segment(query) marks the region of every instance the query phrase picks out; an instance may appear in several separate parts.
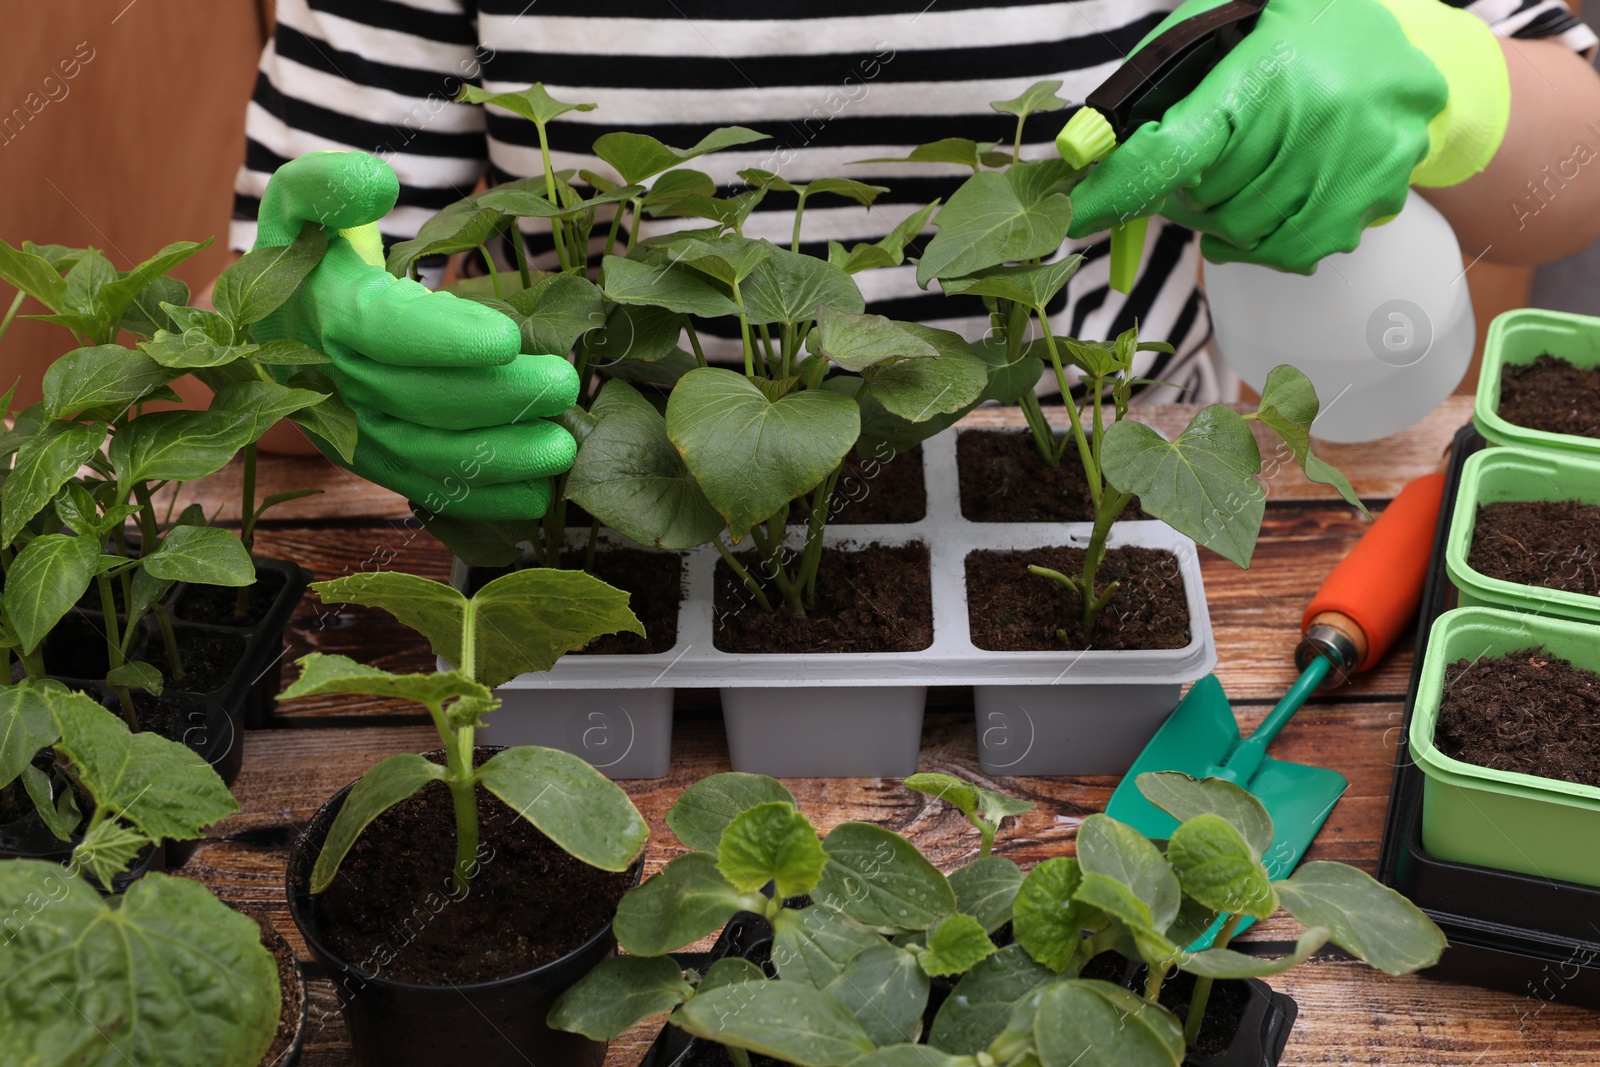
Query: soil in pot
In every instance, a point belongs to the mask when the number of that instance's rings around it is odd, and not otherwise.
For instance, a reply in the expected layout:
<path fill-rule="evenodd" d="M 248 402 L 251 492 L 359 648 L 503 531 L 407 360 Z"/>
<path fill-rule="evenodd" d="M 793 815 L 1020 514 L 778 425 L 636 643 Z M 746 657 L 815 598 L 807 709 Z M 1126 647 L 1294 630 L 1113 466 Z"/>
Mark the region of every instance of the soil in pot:
<path fill-rule="evenodd" d="M 1501 373 L 1501 389 L 1498 414 L 1511 423 L 1539 431 L 1600 438 L 1600 367 L 1581 368 L 1566 360 L 1544 353 L 1530 364 L 1504 364 Z"/>
<path fill-rule="evenodd" d="M 1251 997 L 1250 985 L 1241 980 L 1220 980 L 1213 983 L 1197 1042 L 1190 1046 L 1188 1059 L 1215 1056 L 1227 1051 L 1238 1030 Z M 1180 1020 L 1186 1020 L 1195 982 L 1195 976 L 1182 972 L 1175 972 L 1162 986 L 1158 1001 Z"/>
<path fill-rule="evenodd" d="M 1094 521 L 1094 510 L 1089 488 L 1075 449 L 1069 449 L 1060 466 L 1052 468 L 1044 463 L 1028 431 L 967 431 L 957 435 L 957 465 L 962 516 L 973 522 L 1057 522 Z M 1122 520 L 1147 519 L 1135 498 L 1121 516 Z"/>
<path fill-rule="evenodd" d="M 897 524 L 918 522 L 926 516 L 927 502 L 922 446 L 918 445 L 888 459 L 862 459 L 853 452 L 844 461 L 831 503 L 828 525 Z M 791 511 L 788 521 L 792 524 L 805 524 L 810 514 L 797 504 Z"/>
<path fill-rule="evenodd" d="M 249 589 L 246 612 L 242 617 L 236 613 L 239 592 L 237 588 L 210 586 L 189 586 L 174 607 L 174 616 L 184 621 L 227 626 L 250 626 L 263 620 L 288 580 L 282 571 L 257 569 L 257 581 Z"/>
<path fill-rule="evenodd" d="M 246 639 L 238 634 L 214 630 L 179 628 L 176 632 L 179 650 L 185 673 L 181 681 L 172 679 L 163 642 L 153 639 L 146 648 L 145 657 L 163 676 L 173 688 L 192 693 L 212 693 L 228 683 L 246 650 Z"/>
<path fill-rule="evenodd" d="M 1494 658 L 1462 659 L 1446 668 L 1443 693 L 1435 734 L 1435 746 L 1448 757 L 1495 770 L 1518 772 L 1585 785 L 1600 786 L 1600 675 L 1580 668 L 1539 648 L 1527 648 Z"/>
<path fill-rule="evenodd" d="M 463 896 L 451 883 L 456 837 L 451 794 L 442 782 L 433 782 L 377 817 L 358 838 L 329 889 L 312 900 L 319 937 L 334 954 L 365 972 L 379 972 L 391 980 L 431 985 L 480 983 L 514 976 L 555 960 L 580 947 L 610 922 L 618 902 L 633 880 L 632 874 L 599 871 L 569 856 L 501 800 L 477 786 L 481 836 L 478 871 Z"/>
<path fill-rule="evenodd" d="M 1518 583 L 1600 597 L 1600 507 L 1570 500 L 1497 502 L 1479 506 L 1467 565 L 1482 575 Z"/>
<path fill-rule="evenodd" d="M 818 573 L 816 604 L 800 619 L 783 609 L 765 613 L 724 561 L 716 566 L 714 647 L 725 652 L 810 654 L 920 651 L 931 645 L 933 636 L 932 603 L 928 548 L 921 543 L 889 547 L 874 543 L 860 550 L 823 549 Z M 752 575 L 760 577 L 761 563 L 752 553 L 739 558 Z M 780 604 L 782 597 L 769 583 L 766 591 L 771 603 Z"/>
<path fill-rule="evenodd" d="M 605 635 L 590 642 L 578 654 L 602 655 L 649 654 L 665 652 L 676 644 L 683 575 L 682 556 L 676 553 L 630 549 L 608 549 L 596 553 L 591 574 L 613 586 L 630 592 L 629 606 L 644 625 L 645 636 L 627 633 Z M 584 554 L 581 550 L 563 554 L 562 566 L 575 569 L 582 566 Z"/>
<path fill-rule="evenodd" d="M 1080 548 L 1059 547 L 1009 551 L 975 551 L 965 558 L 969 624 L 974 645 L 989 651 L 1034 651 L 1072 649 L 1120 650 L 1182 648 L 1191 641 L 1189 616 L 1177 558 L 1165 550 L 1131 547 L 1109 549 L 1095 579 L 1101 588 L 1115 579 L 1120 589 L 1103 610 L 1092 635 L 1084 634 L 1080 619 L 1081 604 L 1078 595 L 1050 579 L 1030 574 L 1028 565 L 1040 565 L 1074 576 L 1081 570 L 1084 552 Z M 1068 639 L 1064 644 L 1056 632 L 1063 629 Z"/>
<path fill-rule="evenodd" d="M 276 933 L 269 920 L 263 916 L 249 913 L 261 928 L 261 943 L 273 955 L 277 970 L 282 998 L 279 1023 L 272 1045 L 259 1062 L 264 1067 L 279 1064 L 288 1050 L 292 1048 L 298 1035 L 303 1007 L 304 991 L 292 951 L 282 937 Z"/>
<path fill-rule="evenodd" d="M 43 641 L 42 650 L 46 673 L 57 678 L 103 679 L 109 669 L 103 618 L 72 612 L 63 618 Z"/>

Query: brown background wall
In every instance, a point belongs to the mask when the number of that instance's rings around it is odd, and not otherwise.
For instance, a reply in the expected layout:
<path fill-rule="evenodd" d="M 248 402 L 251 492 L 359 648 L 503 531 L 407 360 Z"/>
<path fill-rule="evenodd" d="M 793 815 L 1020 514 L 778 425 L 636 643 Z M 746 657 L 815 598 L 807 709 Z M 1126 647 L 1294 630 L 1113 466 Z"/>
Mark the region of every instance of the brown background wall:
<path fill-rule="evenodd" d="M 17 246 L 24 240 L 101 248 L 121 270 L 173 241 L 216 237 L 217 243 L 174 272 L 197 290 L 222 268 L 234 175 L 243 157 L 243 118 L 270 13 L 256 0 L 74 0 L 70 3 L 16 5 L 7 11 L 0 43 L 0 121 L 0 166 L 0 237 Z M 0 392 L 20 375 L 22 404 L 38 398 L 40 374 L 51 360 L 74 345 L 60 327 L 17 320 L 0 344 Z M 0 314 L 10 303 L 14 290 L 0 282 Z M 76 76 L 65 79 L 60 63 L 70 72 L 76 57 Z M 30 300 L 21 313 L 43 311 Z"/>

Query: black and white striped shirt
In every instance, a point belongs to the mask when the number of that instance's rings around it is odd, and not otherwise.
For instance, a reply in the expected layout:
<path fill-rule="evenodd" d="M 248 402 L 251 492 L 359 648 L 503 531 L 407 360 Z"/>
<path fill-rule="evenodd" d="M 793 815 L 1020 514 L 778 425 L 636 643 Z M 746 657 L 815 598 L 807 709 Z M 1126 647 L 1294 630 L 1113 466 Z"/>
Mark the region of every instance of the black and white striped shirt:
<path fill-rule="evenodd" d="M 934 197 L 947 197 L 971 169 L 945 164 L 849 165 L 864 158 L 903 156 L 917 144 L 953 136 L 1010 144 L 1015 120 L 987 107 L 1044 78 L 1062 79 L 1061 96 L 1080 102 L 1179 0 L 512 0 L 278 0 L 276 33 L 264 51 L 247 120 L 247 151 L 236 184 L 233 247 L 249 248 L 260 196 L 272 170 L 310 150 L 358 148 L 387 159 L 402 182 L 399 204 L 381 225 L 386 244 L 411 237 L 436 210 L 468 194 L 485 175 L 490 184 L 542 173 L 534 126 L 508 113 L 452 103 L 464 81 L 502 92 L 541 81 L 557 99 L 598 103 L 595 111 L 568 113 L 550 126 L 555 167 L 607 170 L 588 150 L 599 135 L 619 129 L 650 134 L 669 145 L 690 146 L 717 125 L 749 125 L 773 138 L 695 160 L 727 194 L 744 186 L 736 171 L 756 166 L 798 183 L 826 176 L 845 176 L 891 189 L 870 208 L 827 199 L 806 205 L 803 251 L 825 256 L 827 241 L 875 241 Z M 1067 243 L 1087 259 L 1051 312 L 1056 332 L 1088 339 L 1107 339 L 1138 322 L 1144 339 L 1171 341 L 1176 356 L 1154 355 L 1142 374 L 1178 383 L 1188 400 L 1216 400 L 1217 382 L 1203 349 L 1211 328 L 1197 279 L 1198 243 L 1190 231 L 1153 218 L 1138 282 L 1127 297 L 1108 288 L 1109 247 L 1102 238 Z M 874 312 L 979 336 L 988 325 L 976 300 L 919 290 L 911 264 L 856 275 Z M 1480 15 L 1503 35 L 1559 38 L 1580 51 L 1597 40 L 1558 0 L 1445 0 Z M 773 192 L 755 210 L 743 232 L 788 245 L 794 197 Z M 1046 158 L 1068 111 L 1034 116 L 1027 125 L 1023 157 Z M 547 228 L 527 235 L 541 268 L 556 264 Z M 705 224 L 697 219 L 646 221 L 646 233 Z M 1177 399 L 1172 389 L 1155 388 L 1147 399 Z"/>

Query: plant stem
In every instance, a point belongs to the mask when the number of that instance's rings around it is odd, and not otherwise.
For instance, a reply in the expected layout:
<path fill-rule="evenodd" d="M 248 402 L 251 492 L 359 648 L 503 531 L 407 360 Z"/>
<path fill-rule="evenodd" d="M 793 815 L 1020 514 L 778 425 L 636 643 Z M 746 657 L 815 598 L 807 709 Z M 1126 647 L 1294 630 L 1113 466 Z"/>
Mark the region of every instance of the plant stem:
<path fill-rule="evenodd" d="M 1092 634 L 1099 615 L 1119 587 L 1117 582 L 1110 583 L 1104 591 L 1097 594 L 1095 588 L 1096 573 L 1104 559 L 1108 534 L 1111 527 L 1132 500 L 1132 494 L 1109 491 L 1097 504 L 1095 521 L 1090 541 L 1085 551 L 1084 562 L 1079 587 L 1082 610 L 1082 624 L 1086 636 Z"/>
<path fill-rule="evenodd" d="M 699 367 L 703 368 L 708 366 L 697 332 L 692 323 L 685 316 L 684 326 Z"/>
<path fill-rule="evenodd" d="M 724 1046 L 734 1067 L 751 1067 L 751 1063 L 747 1051 L 740 1048 L 729 1046 Z"/>
<path fill-rule="evenodd" d="M 740 309 L 739 317 L 746 377 L 751 378 L 755 377 L 752 341 L 748 316 L 745 312 L 739 285 L 735 280 L 731 287 L 734 301 Z"/>
<path fill-rule="evenodd" d="M 103 572 L 95 576 L 105 621 L 109 668 L 113 670 L 124 665 L 125 659 L 119 634 L 116 608 L 112 584 L 108 575 Z M 120 713 L 132 732 L 139 734 L 141 727 L 128 687 L 121 685 L 112 685 L 119 701 Z"/>
<path fill-rule="evenodd" d="M 1158 1002 L 1160 990 L 1171 967 L 1164 966 L 1158 968 L 1147 964 L 1147 973 L 1144 994 L 1144 999 L 1149 1003 L 1154 1004 Z"/>
<path fill-rule="evenodd" d="M 550 203 L 560 209 L 555 183 L 555 178 L 550 155 L 548 137 L 544 122 L 535 122 L 540 147 L 541 159 L 548 199 Z M 559 261 L 564 271 L 570 267 L 563 238 L 562 226 L 559 220 L 552 220 L 551 229 L 552 237 Z"/>
<path fill-rule="evenodd" d="M 1019 115 L 1015 134 L 1012 158 L 1011 163 L 1016 164 L 1020 159 L 1020 152 L 1023 134 L 1025 118 Z"/>
<path fill-rule="evenodd" d="M 584 568 L 585 572 L 593 573 L 600 522 L 598 518 L 591 519 L 589 534 L 586 546 Z"/>
<path fill-rule="evenodd" d="M 168 604 L 160 602 L 153 607 L 162 636 L 172 682 L 181 682 L 186 678 Z M 141 556 L 150 555 L 159 543 L 159 532 L 156 526 L 150 492 L 147 484 L 141 482 L 133 485 L 132 494 L 139 504 L 138 519 L 143 537 Z M 128 606 L 132 609 L 131 599 Z M 119 503 L 124 499 L 119 496 Z"/>
<path fill-rule="evenodd" d="M 718 535 L 712 542 L 732 571 L 738 576 L 749 591 L 753 594 L 762 610 L 770 614 L 774 609 L 759 584 L 741 563 L 734 556 Z"/>
<path fill-rule="evenodd" d="M 1077 445 L 1093 503 L 1098 507 L 1102 495 L 1100 471 L 1085 435 L 1079 410 L 1067 382 L 1054 337 L 1049 327 L 1047 316 L 1039 308 L 1038 317 L 1061 395 L 1070 420 L 1073 437 Z"/>
<path fill-rule="evenodd" d="M 791 252 L 798 253 L 800 242 L 802 215 L 805 205 L 806 194 L 802 191 L 798 198 L 793 227 L 791 247 Z"/>
<path fill-rule="evenodd" d="M 767 531 L 769 550 L 768 561 L 772 578 L 777 585 L 791 613 L 797 617 L 805 617 L 806 613 L 800 594 L 799 582 L 791 582 L 782 562 L 782 555 L 785 541 L 787 508 L 771 515 L 767 521 Z"/>
<path fill-rule="evenodd" d="M 255 443 L 249 443 L 243 451 L 242 503 L 240 540 L 247 552 L 253 551 L 254 526 L 256 519 L 255 507 L 257 464 L 257 448 Z M 248 615 L 250 590 L 252 585 L 239 588 L 234 607 L 234 616 L 242 620 Z"/>
<path fill-rule="evenodd" d="M 815 603 L 817 574 L 823 545 L 823 535 L 829 515 L 830 505 L 842 471 L 842 463 L 824 481 L 818 488 L 809 522 L 804 552 L 798 576 L 803 597 L 809 606 Z"/>
<path fill-rule="evenodd" d="M 503 300 L 504 295 L 495 263 L 486 246 L 479 244 L 477 248 L 486 265 L 496 298 Z"/>
<path fill-rule="evenodd" d="M 782 377 L 781 362 L 775 354 L 772 340 L 768 326 L 763 323 L 758 328 L 761 341 L 761 347 L 768 377 L 776 379 Z"/>
<path fill-rule="evenodd" d="M 1197 977 L 1192 995 L 1184 1030 L 1186 1043 L 1191 1046 L 1195 1045 L 1199 1038 L 1213 985 L 1214 979 L 1207 977 Z M 1219 931 L 1213 944 L 1214 948 L 1225 948 L 1234 934 L 1241 919 L 1239 914 L 1229 916 Z"/>
<path fill-rule="evenodd" d="M 26 297 L 26 293 L 19 290 L 5 315 L 0 321 L 0 338 L 3 338 L 16 314 Z M 0 415 L 5 414 L 0 411 Z"/>
<path fill-rule="evenodd" d="M 1032 436 L 1035 446 L 1041 457 L 1050 467 L 1059 467 L 1060 460 L 1053 432 L 1042 410 L 1037 394 L 1029 389 L 1020 396 L 1019 403 Z"/>
<path fill-rule="evenodd" d="M 517 263 L 522 289 L 529 289 L 533 285 L 524 236 L 521 231 L 519 218 L 513 218 L 510 230 L 514 255 Z"/>
<path fill-rule="evenodd" d="M 40 649 L 36 648 L 30 653 L 23 653 L 19 648 L 18 657 L 23 665 L 27 677 L 34 680 L 45 678 L 45 670 Z"/>

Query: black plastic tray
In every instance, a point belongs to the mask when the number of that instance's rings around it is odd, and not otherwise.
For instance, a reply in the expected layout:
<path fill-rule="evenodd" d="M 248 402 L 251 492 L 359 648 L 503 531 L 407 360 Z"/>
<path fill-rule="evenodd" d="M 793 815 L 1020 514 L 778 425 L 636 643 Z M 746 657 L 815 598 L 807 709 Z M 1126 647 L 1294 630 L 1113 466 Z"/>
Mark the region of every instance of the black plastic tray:
<path fill-rule="evenodd" d="M 1422 600 L 1415 660 L 1410 680 L 1378 868 L 1378 879 L 1410 898 L 1441 927 L 1451 944 L 1438 965 L 1424 973 L 1434 977 L 1520 993 L 1537 999 L 1600 1007 L 1600 888 L 1435 859 L 1424 852 L 1421 841 L 1423 774 L 1410 758 L 1406 737 L 1418 691 L 1427 641 L 1435 618 L 1454 605 L 1455 591 L 1445 569 L 1444 553 L 1454 502 L 1466 458 L 1487 444 L 1470 424 L 1457 432 L 1447 473 L 1432 562 Z"/>

